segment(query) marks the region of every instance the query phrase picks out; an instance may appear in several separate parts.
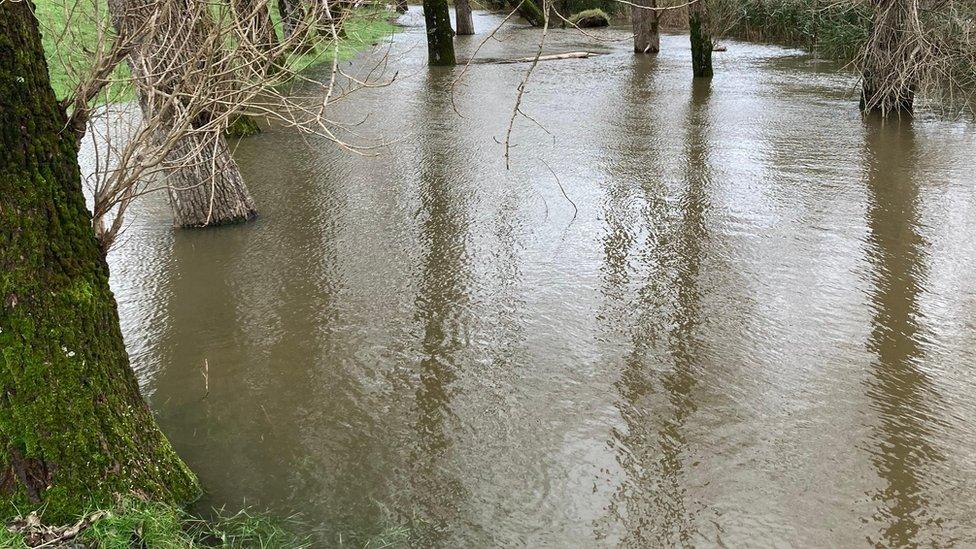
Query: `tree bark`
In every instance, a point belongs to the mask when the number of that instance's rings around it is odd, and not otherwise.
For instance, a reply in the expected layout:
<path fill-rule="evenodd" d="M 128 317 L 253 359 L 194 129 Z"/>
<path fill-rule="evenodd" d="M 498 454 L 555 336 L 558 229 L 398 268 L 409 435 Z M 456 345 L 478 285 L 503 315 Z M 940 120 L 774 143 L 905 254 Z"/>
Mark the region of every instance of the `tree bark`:
<path fill-rule="evenodd" d="M 238 166 L 232 156 L 224 137 L 219 137 L 216 144 L 202 143 L 196 135 L 191 134 L 180 141 L 168 155 L 165 165 L 171 162 L 175 164 L 167 173 L 167 187 L 176 225 L 188 229 L 237 223 L 250 220 L 257 216 L 253 201 L 244 183 Z"/>
<path fill-rule="evenodd" d="M 434 66 L 454 66 L 456 62 L 453 40 L 453 31 L 451 26 L 449 8 L 447 0 L 424 0 L 423 4 L 425 20 L 428 50 L 428 64 Z"/>
<path fill-rule="evenodd" d="M 862 86 L 860 104 L 862 111 L 887 116 L 912 116 L 917 83 L 914 73 L 917 64 L 916 55 L 918 48 L 911 43 L 918 37 L 912 31 L 918 27 L 917 3 L 903 0 L 886 1 L 874 0 L 875 18 L 870 38 L 866 47 L 862 70 Z"/>
<path fill-rule="evenodd" d="M 297 30 L 305 16 L 305 12 L 300 0 L 277 0 L 278 7 L 283 31 L 284 40 L 292 40 Z"/>
<path fill-rule="evenodd" d="M 246 24 L 246 36 L 250 42 L 263 51 L 268 51 L 275 47 L 279 44 L 279 39 L 272 20 L 267 0 L 233 0 L 232 4 L 240 20 Z"/>
<path fill-rule="evenodd" d="M 660 51 L 659 20 L 657 9 L 646 9 L 636 6 L 632 6 L 632 21 L 634 36 L 634 53 L 644 53 L 655 54 Z M 633 3 L 647 7 L 656 8 L 656 0 L 637 0 Z"/>
<path fill-rule="evenodd" d="M 473 18 L 470 0 L 455 0 L 455 7 L 456 31 L 457 35 L 474 35 L 475 33 Z"/>
<path fill-rule="evenodd" d="M 3 175 L 0 179 L 0 345 L 0 519 L 42 508 L 46 521 L 57 523 L 71 520 L 94 508 L 114 505 L 116 496 L 135 494 L 157 501 L 176 503 L 190 500 L 200 491 L 196 480 L 160 431 L 140 392 L 124 348 L 115 301 L 108 284 L 108 268 L 94 235 L 81 184 L 75 136 L 65 129 L 66 117 L 51 88 L 33 5 L 28 0 L 0 3 L 0 159 Z"/>
<path fill-rule="evenodd" d="M 214 226 L 244 222 L 257 217 L 256 208 L 237 165 L 231 156 L 225 138 L 221 136 L 205 136 L 191 130 L 169 150 L 163 162 L 168 192 L 176 226 L 187 228 Z M 155 67 L 176 67 L 197 62 L 187 51 L 172 47 L 148 48 L 135 47 L 130 54 L 129 64 L 138 91 L 150 89 L 168 91 L 172 88 L 172 81 L 180 79 L 180 74 L 170 74 Z M 144 23 L 152 13 L 153 5 L 136 4 L 133 0 L 109 0 L 108 8 L 117 29 L 132 29 Z M 177 43 L 191 49 L 205 31 L 173 21 L 158 20 L 159 29 L 148 39 L 170 44 Z M 145 117 L 164 116 L 154 105 L 149 104 L 146 94 L 139 92 L 141 107 Z M 164 143 L 170 136 L 166 121 L 153 136 L 157 143 Z M 179 28 L 182 36 L 169 36 L 168 31 Z M 209 113 L 200 113 L 200 125 L 205 123 Z M 151 59 L 140 58 L 146 52 L 158 57 Z M 168 94 L 157 94 L 165 101 Z M 148 72 L 142 68 L 151 67 Z"/>
<path fill-rule="evenodd" d="M 706 0 L 698 0 L 688 6 L 689 24 L 693 73 L 694 77 L 709 78 L 713 76 L 712 58 L 713 44 Z"/>
<path fill-rule="evenodd" d="M 545 23 L 545 16 L 541 8 L 535 2 L 535 0 L 507 0 L 512 8 L 517 8 L 519 15 L 525 19 L 529 24 L 535 27 L 542 27 Z"/>

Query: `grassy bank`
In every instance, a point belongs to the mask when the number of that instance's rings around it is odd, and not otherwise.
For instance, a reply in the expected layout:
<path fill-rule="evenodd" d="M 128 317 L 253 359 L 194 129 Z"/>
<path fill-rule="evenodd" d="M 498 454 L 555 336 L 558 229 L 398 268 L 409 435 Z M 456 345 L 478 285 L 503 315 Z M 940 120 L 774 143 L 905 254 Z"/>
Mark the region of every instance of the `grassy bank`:
<path fill-rule="evenodd" d="M 856 57 L 867 41 L 872 22 L 873 10 L 868 2 L 860 0 L 821 3 L 816 0 L 717 0 L 712 3 L 716 22 L 722 34 L 748 40 L 766 42 L 805 47 L 825 57 L 847 61 Z"/>
<path fill-rule="evenodd" d="M 178 508 L 161 504 L 131 500 L 122 503 L 117 509 L 94 512 L 78 519 L 77 523 L 64 527 L 46 527 L 29 520 L 12 522 L 8 528 L 0 530 L 0 547 L 15 549 L 38 547 L 66 547 L 92 549 L 128 549 L 134 547 L 147 547 L 155 549 L 270 547 L 300 549 L 312 546 L 308 536 L 302 535 L 303 526 L 293 518 L 283 520 L 245 511 L 232 514 L 217 513 L 213 519 L 206 520 L 192 515 Z"/>
<path fill-rule="evenodd" d="M 7 549 L 59 548 L 68 549 L 127 549 L 138 548 L 163 549 L 213 548 L 230 549 L 246 548 L 303 549 L 323 545 L 321 532 L 298 517 L 279 518 L 247 510 L 231 513 L 216 511 L 207 519 L 172 506 L 131 499 L 122 502 L 116 509 L 95 511 L 66 526 L 50 527 L 30 518 L 11 522 L 6 528 L 0 527 L 0 547 Z M 419 545 L 419 539 L 412 527 L 395 523 L 394 517 L 385 517 L 382 522 L 395 525 L 382 527 L 370 534 L 349 530 L 323 536 L 330 541 L 325 545 L 343 548 L 391 549 Z"/>
<path fill-rule="evenodd" d="M 35 0 L 36 13 L 41 26 L 43 43 L 53 87 L 58 98 L 64 98 L 75 88 L 81 77 L 88 73 L 99 53 L 100 44 L 107 43 L 101 35 L 109 28 L 105 0 Z M 396 28 L 390 21 L 390 12 L 373 8 L 363 8 L 353 12 L 345 22 L 345 32 L 338 46 L 339 59 L 348 59 L 393 33 Z M 315 50 L 289 59 L 290 66 L 300 70 L 332 61 L 335 51 L 334 44 L 320 43 Z M 133 98 L 131 86 L 127 84 L 129 73 L 127 66 L 123 62 L 113 74 L 114 84 L 100 100 L 109 102 L 129 100 Z M 282 32 L 276 7 L 271 12 L 280 37 Z"/>

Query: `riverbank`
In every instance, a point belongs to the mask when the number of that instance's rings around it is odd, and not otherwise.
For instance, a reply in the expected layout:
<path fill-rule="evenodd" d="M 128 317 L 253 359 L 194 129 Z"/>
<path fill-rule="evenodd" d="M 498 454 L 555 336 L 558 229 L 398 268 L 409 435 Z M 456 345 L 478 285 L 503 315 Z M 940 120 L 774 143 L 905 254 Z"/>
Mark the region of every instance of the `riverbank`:
<path fill-rule="evenodd" d="M 154 549 L 210 548 L 250 548 L 255 547 L 303 549 L 315 546 L 315 528 L 304 522 L 297 514 L 282 518 L 249 509 L 229 513 L 224 510 L 214 510 L 207 516 L 195 515 L 181 508 L 159 503 L 131 499 L 122 501 L 115 509 L 93 511 L 64 526 L 47 526 L 35 515 L 16 519 L 0 530 L 0 547 L 7 549 L 29 549 L 41 547 L 48 549 L 127 549 L 133 547 L 146 547 Z M 352 531 L 338 541 L 340 547 L 377 547 L 381 548 L 409 546 L 415 539 L 413 529 L 396 524 L 368 537 Z"/>
<path fill-rule="evenodd" d="M 127 500 L 114 509 L 94 511 L 65 526 L 55 527 L 41 524 L 41 519 L 34 515 L 14 520 L 4 529 L 0 530 L 0 546 L 12 549 L 23 549 L 37 547 L 59 547 L 111 549 L 133 547 L 170 548 L 197 547 L 284 547 L 299 549 L 311 546 L 307 536 L 302 535 L 303 525 L 294 517 L 280 519 L 244 510 L 231 514 L 216 512 L 213 518 L 207 519 L 195 516 L 179 508 L 159 503 Z"/>

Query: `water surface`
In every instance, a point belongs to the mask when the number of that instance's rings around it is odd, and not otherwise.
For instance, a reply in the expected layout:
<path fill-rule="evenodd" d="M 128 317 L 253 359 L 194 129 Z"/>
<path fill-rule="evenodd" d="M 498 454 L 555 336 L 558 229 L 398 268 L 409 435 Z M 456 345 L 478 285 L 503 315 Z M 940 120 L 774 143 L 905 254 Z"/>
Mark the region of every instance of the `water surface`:
<path fill-rule="evenodd" d="M 926 119 L 882 126 L 858 117 L 853 79 L 799 51 L 732 41 L 717 59 L 712 83 L 692 83 L 687 37 L 667 35 L 658 58 L 634 57 L 625 30 L 599 31 L 600 43 L 563 29 L 549 32 L 547 53 L 589 49 L 601 56 L 539 64 L 527 92 L 513 135 L 511 170 L 506 170 L 501 144 L 525 65 L 474 64 L 450 101 L 454 71 L 426 68 L 423 28 L 409 27 L 394 40 L 387 77 L 399 72 L 392 86 L 355 93 L 337 112 L 365 142 L 393 140 L 375 156 L 350 155 L 325 142 L 274 129 L 240 144 L 236 154 L 263 216 L 255 224 L 207 231 L 174 231 L 162 196 L 146 199 L 109 260 L 132 361 L 164 429 L 209 490 L 204 505 L 253 505 L 282 514 L 302 512 L 326 547 L 403 522 L 414 528 L 423 545 L 451 547 L 851 546 L 976 545 L 976 264 L 976 126 Z M 538 34 L 520 27 L 505 27 L 482 54 L 505 59 L 533 54 Z M 500 16 L 478 13 L 478 36 L 459 39 L 459 57 L 467 57 Z"/>

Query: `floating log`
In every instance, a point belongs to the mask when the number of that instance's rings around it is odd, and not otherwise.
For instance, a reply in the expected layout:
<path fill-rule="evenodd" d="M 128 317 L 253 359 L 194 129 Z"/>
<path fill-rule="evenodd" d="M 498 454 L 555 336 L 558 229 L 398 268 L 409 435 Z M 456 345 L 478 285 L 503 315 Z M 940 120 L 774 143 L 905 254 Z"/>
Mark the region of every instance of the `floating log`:
<path fill-rule="evenodd" d="M 598 54 L 594 52 L 584 51 L 576 51 L 576 52 L 542 55 L 538 57 L 539 61 L 557 60 L 566 59 L 584 59 Z M 536 60 L 535 56 L 511 59 L 495 58 L 488 58 L 474 59 L 470 60 L 470 64 L 501 64 L 530 63 Z M 468 60 L 458 60 L 459 65 L 467 64 Z"/>

